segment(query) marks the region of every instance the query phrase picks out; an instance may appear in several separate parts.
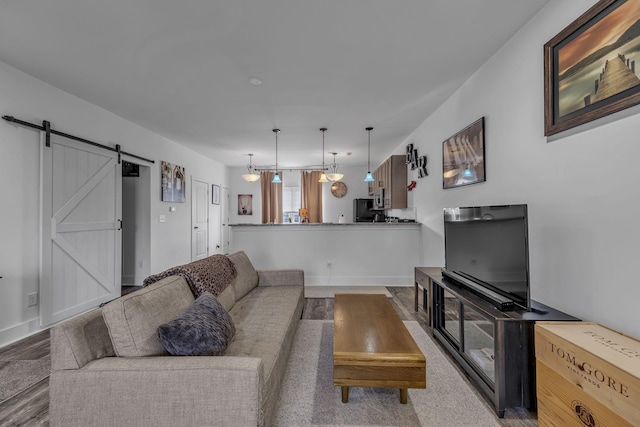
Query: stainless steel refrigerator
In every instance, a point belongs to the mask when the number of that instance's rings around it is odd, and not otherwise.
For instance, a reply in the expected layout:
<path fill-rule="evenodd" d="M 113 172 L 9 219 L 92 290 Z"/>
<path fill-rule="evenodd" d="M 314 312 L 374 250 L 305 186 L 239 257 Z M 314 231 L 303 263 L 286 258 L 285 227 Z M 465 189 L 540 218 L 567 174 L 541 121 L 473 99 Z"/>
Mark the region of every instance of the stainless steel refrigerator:
<path fill-rule="evenodd" d="M 374 218 L 376 212 L 372 210 L 373 208 L 373 199 L 353 199 L 353 222 L 372 222 Z"/>

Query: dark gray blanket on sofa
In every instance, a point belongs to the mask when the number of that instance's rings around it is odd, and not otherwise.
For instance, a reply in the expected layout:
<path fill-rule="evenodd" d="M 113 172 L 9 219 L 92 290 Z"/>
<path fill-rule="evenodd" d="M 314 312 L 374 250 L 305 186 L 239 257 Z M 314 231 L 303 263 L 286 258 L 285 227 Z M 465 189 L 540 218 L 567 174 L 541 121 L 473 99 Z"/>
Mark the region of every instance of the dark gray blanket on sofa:
<path fill-rule="evenodd" d="M 143 286 L 148 286 L 166 277 L 174 275 L 183 276 L 187 282 L 192 292 L 196 298 L 206 291 L 210 292 L 215 296 L 219 295 L 234 279 L 237 274 L 236 268 L 231 260 L 225 255 L 216 254 L 203 259 L 179 266 L 173 267 L 162 272 L 148 277 L 143 281 Z"/>

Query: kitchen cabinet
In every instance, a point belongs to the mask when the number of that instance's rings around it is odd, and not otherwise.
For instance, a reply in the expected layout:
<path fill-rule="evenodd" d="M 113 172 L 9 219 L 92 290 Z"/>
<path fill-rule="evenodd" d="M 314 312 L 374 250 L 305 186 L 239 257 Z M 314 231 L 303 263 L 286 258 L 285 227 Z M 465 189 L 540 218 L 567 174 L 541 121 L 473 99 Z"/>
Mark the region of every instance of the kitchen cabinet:
<path fill-rule="evenodd" d="M 373 197 L 375 192 L 375 173 L 372 172 L 372 176 L 374 176 L 374 181 L 370 182 L 367 182 L 368 191 L 368 195 L 369 197 Z"/>
<path fill-rule="evenodd" d="M 403 155 L 392 155 L 373 172 L 374 180 L 372 194 L 380 189 L 384 189 L 384 209 L 402 209 L 407 208 L 407 172 L 406 157 Z"/>

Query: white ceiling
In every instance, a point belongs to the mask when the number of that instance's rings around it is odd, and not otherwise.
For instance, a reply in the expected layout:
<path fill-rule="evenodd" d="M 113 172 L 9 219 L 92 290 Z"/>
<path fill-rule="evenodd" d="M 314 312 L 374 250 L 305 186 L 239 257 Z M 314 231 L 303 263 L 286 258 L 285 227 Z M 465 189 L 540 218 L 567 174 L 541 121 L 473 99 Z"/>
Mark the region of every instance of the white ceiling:
<path fill-rule="evenodd" d="M 325 152 L 338 151 L 337 164 L 367 164 L 367 126 L 372 126 L 372 163 L 378 164 L 512 36 L 550 0 L 111 0 L 0 0 L 0 60 L 57 87 L 230 166 L 246 165 L 249 153 L 254 153 L 254 163 L 265 166 L 275 164 L 274 127 L 280 128 L 278 164 L 293 167 L 319 164 L 322 160 L 322 139 L 319 127 L 327 127 Z M 264 82 L 258 87 L 248 83 L 253 76 Z"/>

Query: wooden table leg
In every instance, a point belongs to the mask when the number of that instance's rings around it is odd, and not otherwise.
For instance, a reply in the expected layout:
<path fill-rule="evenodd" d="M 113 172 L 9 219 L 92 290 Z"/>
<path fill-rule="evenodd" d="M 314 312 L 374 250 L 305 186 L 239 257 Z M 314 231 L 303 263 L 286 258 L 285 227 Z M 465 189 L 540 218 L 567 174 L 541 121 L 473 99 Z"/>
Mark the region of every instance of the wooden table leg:
<path fill-rule="evenodd" d="M 347 386 L 343 386 L 341 387 L 342 395 L 342 403 L 346 403 L 348 402 L 349 392 L 349 387 Z"/>
<path fill-rule="evenodd" d="M 400 400 L 401 404 L 407 404 L 408 393 L 408 389 L 404 388 L 401 388 L 400 391 Z"/>

